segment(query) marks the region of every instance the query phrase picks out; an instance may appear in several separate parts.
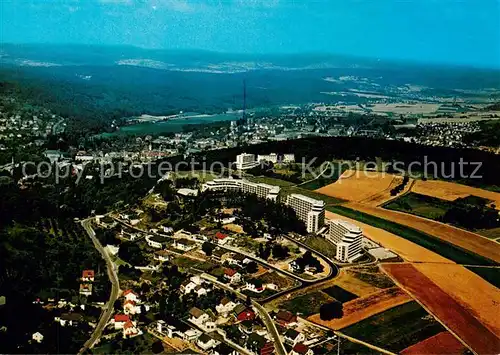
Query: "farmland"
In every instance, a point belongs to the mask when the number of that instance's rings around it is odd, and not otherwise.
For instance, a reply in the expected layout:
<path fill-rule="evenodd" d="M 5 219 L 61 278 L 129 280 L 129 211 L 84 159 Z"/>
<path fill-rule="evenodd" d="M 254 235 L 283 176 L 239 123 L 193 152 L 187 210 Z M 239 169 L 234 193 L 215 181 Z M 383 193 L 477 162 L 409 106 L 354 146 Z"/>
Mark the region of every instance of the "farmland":
<path fill-rule="evenodd" d="M 444 331 L 411 346 L 405 349 L 400 353 L 403 355 L 429 355 L 440 354 L 461 355 L 466 351 L 466 347 L 456 338 L 448 331 Z"/>
<path fill-rule="evenodd" d="M 383 229 L 409 241 L 422 247 L 421 251 L 431 251 L 442 256 L 441 262 L 449 262 L 450 260 L 457 263 L 468 265 L 496 265 L 493 261 L 452 244 L 438 237 L 437 238 L 427 223 L 434 223 L 438 228 L 438 230 L 445 231 L 448 237 L 454 240 L 461 239 L 468 245 L 475 249 L 476 245 L 475 240 L 482 245 L 480 249 L 483 253 L 495 258 L 495 260 L 500 259 L 500 254 L 496 243 L 475 235 L 475 234 L 432 221 L 421 220 L 414 216 L 402 214 L 377 208 L 372 208 L 357 204 L 353 205 L 349 204 L 348 207 L 340 206 L 331 206 L 327 208 L 328 210 L 378 228 Z M 407 249 L 408 245 L 403 248 L 397 248 L 397 244 L 393 247 L 390 245 L 386 245 L 381 241 L 384 246 L 393 250 L 404 258 L 410 261 L 425 261 L 423 260 L 412 260 L 406 257 L 404 253 L 414 253 Z M 474 239 L 472 241 L 464 239 L 465 236 L 472 235 Z M 488 249 L 485 242 L 493 244 Z M 377 235 L 372 238 L 377 241 Z M 430 229 L 431 234 L 425 233 Z M 409 219 L 405 217 L 412 217 L 415 219 Z M 414 227 L 415 224 L 422 229 Z M 463 237 L 459 238 L 461 233 Z M 432 260 L 424 260 L 428 262 Z"/>
<path fill-rule="evenodd" d="M 412 188 L 412 192 L 420 194 L 434 197 L 445 200 L 452 201 L 458 198 L 463 198 L 471 195 L 473 196 L 477 196 L 490 201 L 495 205 L 497 209 L 500 209 L 500 193 L 450 182 L 438 180 L 425 180 L 427 181 L 417 180 Z"/>
<path fill-rule="evenodd" d="M 337 300 L 342 303 L 345 303 L 355 299 L 359 297 L 356 295 L 336 285 L 335 285 L 328 288 L 321 290 L 324 292 Z"/>
<path fill-rule="evenodd" d="M 422 241 L 428 245 L 423 247 L 436 251 L 434 244 L 441 244 L 438 250 L 449 244 L 448 251 L 454 250 L 452 254 L 465 260 L 461 262 L 443 254 L 442 255 L 457 262 L 473 265 L 493 265 L 500 262 L 500 249 L 496 243 L 471 232 L 448 225 L 430 220 L 407 214 L 383 209 L 355 203 L 350 203 L 345 206 L 363 213 L 386 220 L 390 223 L 396 223 L 421 232 L 420 240 L 424 234 L 428 236 Z M 464 254 L 468 254 L 467 258 Z"/>
<path fill-rule="evenodd" d="M 500 350 L 500 339 L 489 329 L 482 323 L 474 317 L 470 310 L 461 305 L 457 300 L 444 291 L 427 277 L 410 264 L 385 264 L 383 268 L 392 278 L 421 303 L 452 331 L 456 334 L 471 348 L 477 353 L 483 354 L 498 353 Z"/>
<path fill-rule="evenodd" d="M 402 305 L 394 307 L 382 313 L 377 314 L 342 330 L 346 334 L 369 343 L 394 352 L 398 352 L 429 337 L 433 336 L 445 330 L 444 328 L 417 303 L 412 301 Z M 345 344 L 344 351 L 358 350 L 359 346 L 353 343 Z"/>
<path fill-rule="evenodd" d="M 435 220 L 442 218 L 451 206 L 451 203 L 447 201 L 432 197 L 411 192 L 384 205 L 383 207 L 387 209 L 414 214 L 418 216 Z"/>
<path fill-rule="evenodd" d="M 357 298 L 343 304 L 343 308 L 344 314 L 342 318 L 338 319 L 333 319 L 329 321 L 325 321 L 321 320 L 319 314 L 314 314 L 308 318 L 310 321 L 327 327 L 334 330 L 342 329 L 358 322 L 374 315 L 385 311 L 396 306 L 409 302 L 411 299 L 406 293 L 397 287 L 379 291 L 368 295 L 364 297 Z"/>
<path fill-rule="evenodd" d="M 314 292 L 308 293 L 294 298 L 290 300 L 283 303 L 281 307 L 293 313 L 302 315 L 306 317 L 315 313 L 319 313 L 319 308 L 324 304 L 332 301 L 334 299 L 321 291 L 316 291 Z"/>

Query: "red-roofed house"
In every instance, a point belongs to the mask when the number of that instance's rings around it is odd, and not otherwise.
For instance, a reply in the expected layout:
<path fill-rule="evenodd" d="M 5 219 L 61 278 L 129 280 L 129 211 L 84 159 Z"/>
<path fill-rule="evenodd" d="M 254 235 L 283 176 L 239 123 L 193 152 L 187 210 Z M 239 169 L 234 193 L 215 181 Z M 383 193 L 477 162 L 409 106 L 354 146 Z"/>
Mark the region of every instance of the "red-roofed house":
<path fill-rule="evenodd" d="M 276 315 L 276 320 L 281 326 L 286 327 L 297 322 L 297 316 L 290 312 L 285 310 L 280 310 Z"/>
<path fill-rule="evenodd" d="M 140 334 L 140 330 L 137 328 L 135 323 L 129 320 L 129 321 L 124 324 L 123 329 L 123 337 L 132 337 L 136 336 Z"/>
<path fill-rule="evenodd" d="M 217 239 L 218 244 L 225 244 L 227 241 L 228 235 L 225 234 L 220 232 L 217 232 L 215 235 L 216 241 Z"/>
<path fill-rule="evenodd" d="M 238 321 L 253 320 L 255 319 L 255 312 L 250 308 L 248 308 L 243 311 L 237 314 L 237 317 L 236 317 Z"/>
<path fill-rule="evenodd" d="M 225 270 L 224 268 L 224 278 L 231 282 L 232 283 L 236 283 L 240 281 L 241 279 L 241 274 L 235 270 L 230 268 L 226 268 Z"/>
<path fill-rule="evenodd" d="M 113 317 L 112 322 L 113 324 L 114 322 L 115 329 L 123 329 L 124 325 L 128 322 L 130 321 L 130 319 L 128 315 L 122 314 L 117 314 Z"/>
<path fill-rule="evenodd" d="M 138 303 L 140 301 L 138 295 L 131 290 L 129 289 L 125 291 L 124 290 L 123 296 L 124 296 L 126 300 L 135 301 L 133 302 Z"/>
<path fill-rule="evenodd" d="M 82 281 L 93 282 L 94 280 L 95 275 L 94 270 L 83 270 L 82 275 Z"/>
<path fill-rule="evenodd" d="M 292 355 L 314 355 L 314 351 L 302 343 L 297 343 L 293 348 L 291 354 Z"/>
<path fill-rule="evenodd" d="M 141 309 L 139 305 L 138 307 L 135 302 L 131 300 L 126 300 L 124 303 L 123 309 L 125 314 L 130 314 L 135 315 L 133 314 L 141 313 Z"/>

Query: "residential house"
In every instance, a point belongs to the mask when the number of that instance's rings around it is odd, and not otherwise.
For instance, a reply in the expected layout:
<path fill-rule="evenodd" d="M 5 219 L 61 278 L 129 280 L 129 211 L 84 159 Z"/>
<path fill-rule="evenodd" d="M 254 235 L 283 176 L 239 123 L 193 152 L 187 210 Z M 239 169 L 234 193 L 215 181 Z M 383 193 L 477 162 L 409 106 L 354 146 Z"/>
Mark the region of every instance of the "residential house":
<path fill-rule="evenodd" d="M 182 238 L 181 239 L 177 239 L 175 240 L 173 245 L 176 249 L 184 251 L 189 251 L 195 248 L 196 248 L 197 244 L 193 241 L 188 239 Z"/>
<path fill-rule="evenodd" d="M 221 301 L 216 307 L 216 312 L 217 310 L 218 314 L 226 315 L 230 313 L 237 305 L 237 303 L 233 302 L 233 301 L 226 297 L 224 297 Z"/>
<path fill-rule="evenodd" d="M 194 292 L 197 293 L 198 297 L 204 295 L 206 295 L 208 293 L 207 289 L 206 289 L 201 285 L 199 285 L 194 288 Z"/>
<path fill-rule="evenodd" d="M 169 260 L 169 253 L 165 250 L 159 250 L 161 251 L 156 251 L 154 254 L 154 260 L 161 261 L 159 262 L 164 262 Z"/>
<path fill-rule="evenodd" d="M 125 297 L 126 301 L 132 301 L 136 303 L 139 303 L 140 301 L 139 296 L 130 289 L 127 289 L 127 290 L 123 292 L 123 296 Z"/>
<path fill-rule="evenodd" d="M 75 313 L 63 313 L 62 315 L 58 317 L 54 317 L 54 321 L 58 322 L 61 326 L 76 326 L 83 318 L 81 314 Z"/>
<path fill-rule="evenodd" d="M 302 342 L 305 340 L 305 336 L 297 331 L 293 329 L 289 329 L 285 332 L 284 337 L 284 342 L 293 346 L 300 342 Z"/>
<path fill-rule="evenodd" d="M 36 343 L 41 343 L 43 341 L 44 337 L 40 332 L 35 332 L 37 333 L 32 334 L 32 340 L 38 342 Z"/>
<path fill-rule="evenodd" d="M 224 278 L 230 282 L 232 284 L 241 281 L 241 274 L 235 270 L 230 268 L 226 268 L 224 271 Z"/>
<path fill-rule="evenodd" d="M 123 308 L 124 313 L 133 315 L 142 313 L 141 312 L 141 307 L 138 305 L 135 304 L 137 303 L 131 300 L 125 300 Z"/>
<path fill-rule="evenodd" d="M 219 342 L 213 339 L 206 334 L 202 334 L 198 339 L 195 344 L 203 350 L 206 351 L 213 348 L 219 344 Z"/>
<path fill-rule="evenodd" d="M 225 234 L 220 232 L 217 232 L 215 235 L 215 239 L 219 245 L 220 244 L 223 245 L 227 243 L 228 239 L 228 235 Z"/>
<path fill-rule="evenodd" d="M 186 280 L 181 284 L 180 289 L 181 293 L 186 294 L 187 294 L 193 291 L 197 286 L 197 284 L 188 279 L 189 280 Z"/>
<path fill-rule="evenodd" d="M 291 353 L 289 354 L 294 355 L 314 355 L 314 353 L 312 349 L 302 343 L 297 343 L 293 348 Z"/>
<path fill-rule="evenodd" d="M 82 281 L 87 282 L 93 282 L 94 280 L 95 275 L 94 270 L 83 270 L 82 275 Z"/>
<path fill-rule="evenodd" d="M 237 306 L 236 306 L 233 311 L 238 321 L 253 320 L 254 320 L 256 316 L 255 313 L 252 308 L 246 306 L 242 304 L 241 304 Z"/>
<path fill-rule="evenodd" d="M 264 291 L 265 290 L 265 286 L 263 284 L 261 280 L 257 279 L 248 279 L 246 283 L 245 288 L 250 291 L 257 293 L 260 293 Z"/>
<path fill-rule="evenodd" d="M 200 330 L 196 329 L 190 329 L 182 333 L 182 339 L 187 340 L 185 341 L 193 342 L 199 337 L 203 334 Z"/>
<path fill-rule="evenodd" d="M 248 338 L 246 345 L 246 348 L 254 353 L 258 354 L 259 355 L 268 355 L 273 354 L 274 350 L 274 347 L 273 343 L 269 341 L 265 338 L 261 336 L 256 333 L 252 333 Z"/>
<path fill-rule="evenodd" d="M 290 312 L 285 310 L 281 310 L 276 314 L 275 318 L 278 324 L 279 324 L 284 327 L 288 327 L 289 326 L 297 323 L 297 316 Z"/>
<path fill-rule="evenodd" d="M 80 284 L 79 294 L 86 296 L 91 296 L 92 294 L 92 284 Z"/>
<path fill-rule="evenodd" d="M 196 307 L 193 307 L 189 312 L 190 316 L 189 321 L 199 326 L 201 326 L 210 319 L 209 315 L 203 311 Z"/>
<path fill-rule="evenodd" d="M 223 249 L 214 249 L 212 253 L 212 259 L 213 259 L 218 262 L 222 263 L 226 261 L 229 256 L 230 258 L 231 253 Z"/>
<path fill-rule="evenodd" d="M 147 235 L 145 239 L 150 247 L 158 249 L 163 249 L 166 244 L 167 240 L 168 239 L 164 237 L 159 235 Z"/>
<path fill-rule="evenodd" d="M 288 266 L 288 270 L 293 273 L 301 273 L 302 271 L 301 267 L 299 266 L 295 260 L 294 260 L 290 262 Z"/>
<path fill-rule="evenodd" d="M 130 321 L 130 319 L 128 315 L 122 314 L 117 314 L 112 318 L 111 323 L 115 325 L 114 326 L 115 330 L 123 329 L 124 325 L 128 322 Z"/>
<path fill-rule="evenodd" d="M 245 266 L 244 265 L 244 260 L 247 258 L 241 254 L 234 254 L 234 252 L 231 256 L 226 259 L 226 260 L 229 264 L 234 265 L 241 267 Z"/>
<path fill-rule="evenodd" d="M 142 334 L 138 328 L 135 322 L 133 322 L 129 320 L 129 321 L 124 324 L 123 329 L 123 338 L 130 337 L 128 338 L 133 337 Z"/>

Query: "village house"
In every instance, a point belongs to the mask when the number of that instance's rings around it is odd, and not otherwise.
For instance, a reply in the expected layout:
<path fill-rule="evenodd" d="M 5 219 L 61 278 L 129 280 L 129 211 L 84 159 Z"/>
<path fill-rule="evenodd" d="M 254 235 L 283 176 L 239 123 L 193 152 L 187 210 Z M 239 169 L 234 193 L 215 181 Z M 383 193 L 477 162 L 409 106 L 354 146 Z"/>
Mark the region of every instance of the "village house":
<path fill-rule="evenodd" d="M 154 254 L 154 260 L 161 261 L 159 262 L 164 262 L 169 260 L 169 253 L 165 250 L 159 250 L 161 251 L 156 251 Z"/>
<path fill-rule="evenodd" d="M 232 265 L 235 265 L 239 267 L 243 267 L 244 265 L 244 261 L 248 259 L 247 258 L 241 254 L 234 254 L 234 252 L 231 256 L 226 259 L 226 263 L 227 262 Z"/>
<path fill-rule="evenodd" d="M 290 262 L 288 266 L 288 270 L 293 273 L 301 273 L 301 271 L 302 271 L 300 267 L 295 260 L 294 260 Z"/>
<path fill-rule="evenodd" d="M 230 268 L 226 268 L 225 270 L 224 268 L 224 278 L 230 282 L 232 284 L 237 283 L 237 282 L 241 281 L 241 274 L 235 270 Z"/>
<path fill-rule="evenodd" d="M 274 347 L 273 343 L 269 341 L 265 338 L 261 336 L 256 333 L 252 333 L 248 338 L 246 345 L 246 348 L 251 351 L 259 355 L 269 355 L 274 353 Z"/>
<path fill-rule="evenodd" d="M 312 349 L 302 343 L 297 343 L 293 348 L 291 353 L 289 354 L 294 355 L 314 355 L 314 353 Z"/>
<path fill-rule="evenodd" d="M 305 340 L 305 336 L 297 331 L 293 329 L 289 329 L 285 332 L 284 337 L 284 342 L 293 346 L 300 342 L 302 342 Z"/>
<path fill-rule="evenodd" d="M 237 320 L 240 321 L 250 320 L 254 320 L 256 317 L 255 312 L 249 307 L 244 306 L 246 305 L 241 304 L 237 306 L 236 306 L 233 311 Z"/>
<path fill-rule="evenodd" d="M 114 329 L 116 330 L 123 329 L 124 325 L 128 322 L 131 320 L 130 319 L 128 315 L 122 314 L 117 314 L 112 318 L 111 323 L 114 324 Z"/>
<path fill-rule="evenodd" d="M 83 270 L 82 275 L 82 281 L 87 282 L 93 282 L 94 280 L 95 275 L 94 270 Z"/>
<path fill-rule="evenodd" d="M 191 279 L 186 280 L 182 283 L 180 287 L 180 291 L 184 294 L 187 294 L 191 292 L 203 284 L 203 280 L 198 276 L 196 275 L 189 278 Z M 195 292 L 200 292 L 200 288 Z"/>
<path fill-rule="evenodd" d="M 216 311 L 220 314 L 226 316 L 235 308 L 238 304 L 226 297 L 224 297 L 221 301 L 216 307 Z"/>
<path fill-rule="evenodd" d="M 193 307 L 189 312 L 190 316 L 189 321 L 195 324 L 196 325 L 201 326 L 210 319 L 209 315 L 203 311 L 196 307 Z"/>
<path fill-rule="evenodd" d="M 136 303 L 140 303 L 140 300 L 138 295 L 130 289 L 128 289 L 124 291 L 122 295 L 125 299 L 127 301 L 132 301 Z"/>
<path fill-rule="evenodd" d="M 83 318 L 81 314 L 75 313 L 64 313 L 60 316 L 56 317 L 54 317 L 54 321 L 58 323 L 62 326 L 76 326 Z"/>
<path fill-rule="evenodd" d="M 179 250 L 187 252 L 188 251 L 195 249 L 197 245 L 196 242 L 193 241 L 188 239 L 182 238 L 180 239 L 176 239 L 173 244 L 174 248 L 178 249 Z"/>
<path fill-rule="evenodd" d="M 80 284 L 79 294 L 86 296 L 91 296 L 92 294 L 92 284 Z"/>
<path fill-rule="evenodd" d="M 195 344 L 203 350 L 206 351 L 213 348 L 219 344 L 219 342 L 213 339 L 206 334 L 202 334 L 198 339 Z"/>
<path fill-rule="evenodd" d="M 231 254 L 227 251 L 223 249 L 215 249 L 212 253 L 212 258 L 213 260 L 218 262 L 223 263 L 229 258 Z"/>
<path fill-rule="evenodd" d="M 36 343 L 41 343 L 43 341 L 44 337 L 40 332 L 35 332 L 37 333 L 32 334 L 32 340 L 38 342 Z"/>
<path fill-rule="evenodd" d="M 194 342 L 199 337 L 203 334 L 200 330 L 191 328 L 183 332 L 178 333 L 181 337 L 183 339 L 190 342 Z"/>
<path fill-rule="evenodd" d="M 117 223 L 112 217 L 108 216 L 105 216 L 99 215 L 97 216 L 96 217 L 96 222 L 101 226 L 108 229 L 115 227 L 117 224 Z"/>
<path fill-rule="evenodd" d="M 275 318 L 278 324 L 279 324 L 284 327 L 287 327 L 293 325 L 297 323 L 297 316 L 290 312 L 285 310 L 281 310 L 276 314 Z"/>
<path fill-rule="evenodd" d="M 167 238 L 157 235 L 147 235 L 145 239 L 149 246 L 153 248 L 160 249 L 164 248 L 164 247 L 166 244 Z"/>
<path fill-rule="evenodd" d="M 257 293 L 261 293 L 262 292 L 265 290 L 265 286 L 263 284 L 261 280 L 257 279 L 250 279 L 246 281 L 245 287 L 246 289 L 253 292 Z"/>
<path fill-rule="evenodd" d="M 123 307 L 123 310 L 125 314 L 135 315 L 136 314 L 140 314 L 141 312 L 141 307 L 137 305 L 136 304 L 134 301 L 130 300 L 125 300 Z"/>
<path fill-rule="evenodd" d="M 225 234 L 220 232 L 217 232 L 215 235 L 215 239 L 218 244 L 223 245 L 227 243 L 229 239 L 228 237 L 229 236 Z"/>
<path fill-rule="evenodd" d="M 130 321 L 130 320 L 124 324 L 123 329 L 123 338 L 125 338 L 129 337 L 129 338 L 142 334 L 142 333 L 137 327 L 136 322 Z"/>

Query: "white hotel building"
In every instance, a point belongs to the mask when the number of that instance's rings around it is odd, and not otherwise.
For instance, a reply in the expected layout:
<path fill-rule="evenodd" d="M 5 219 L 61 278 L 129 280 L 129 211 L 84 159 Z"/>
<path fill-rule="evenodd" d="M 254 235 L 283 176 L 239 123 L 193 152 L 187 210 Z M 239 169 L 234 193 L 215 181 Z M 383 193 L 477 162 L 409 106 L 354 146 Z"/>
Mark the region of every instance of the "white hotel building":
<path fill-rule="evenodd" d="M 351 262 L 353 261 L 362 255 L 362 230 L 358 227 L 348 222 L 341 220 L 331 220 L 329 223 L 329 232 L 326 238 L 336 245 L 336 259 L 342 262 Z"/>
<path fill-rule="evenodd" d="M 250 169 L 256 167 L 259 163 L 256 159 L 255 155 L 253 154 L 252 154 L 243 153 L 236 156 L 236 168 L 239 170 L 243 170 Z"/>
<path fill-rule="evenodd" d="M 287 198 L 287 205 L 291 207 L 295 212 L 298 218 L 303 221 L 306 225 L 308 233 L 314 233 L 318 232 L 324 224 L 325 216 L 325 205 L 324 201 L 316 200 L 306 196 L 298 194 L 290 194 Z"/>
<path fill-rule="evenodd" d="M 206 182 L 202 187 L 202 191 L 208 190 L 217 191 L 240 191 L 244 193 L 252 194 L 256 194 L 259 198 L 268 198 L 266 199 L 276 200 L 280 191 L 280 187 L 266 184 L 262 183 L 255 183 L 245 180 L 236 179 L 230 178 L 221 178 Z"/>

